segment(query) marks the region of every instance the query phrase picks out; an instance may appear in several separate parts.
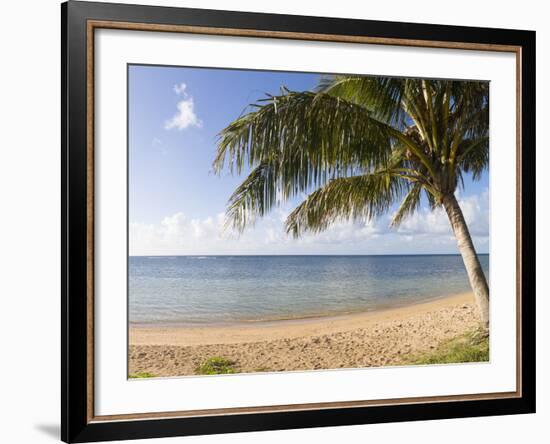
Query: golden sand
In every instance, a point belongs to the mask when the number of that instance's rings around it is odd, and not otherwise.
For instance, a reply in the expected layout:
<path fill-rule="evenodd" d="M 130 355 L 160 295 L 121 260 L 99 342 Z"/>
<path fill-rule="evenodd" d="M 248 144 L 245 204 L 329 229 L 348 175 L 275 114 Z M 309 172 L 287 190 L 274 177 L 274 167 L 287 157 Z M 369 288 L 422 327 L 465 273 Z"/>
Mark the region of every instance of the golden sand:
<path fill-rule="evenodd" d="M 479 323 L 472 293 L 466 293 L 403 307 L 335 317 L 242 324 L 231 326 L 199 327 L 130 327 L 129 373 L 146 372 L 159 376 L 179 376 L 196 374 L 196 367 L 209 358 L 217 356 L 234 361 L 235 372 L 280 371 L 367 367 L 403 364 L 411 356 L 430 351 L 443 342 L 475 328 Z"/>

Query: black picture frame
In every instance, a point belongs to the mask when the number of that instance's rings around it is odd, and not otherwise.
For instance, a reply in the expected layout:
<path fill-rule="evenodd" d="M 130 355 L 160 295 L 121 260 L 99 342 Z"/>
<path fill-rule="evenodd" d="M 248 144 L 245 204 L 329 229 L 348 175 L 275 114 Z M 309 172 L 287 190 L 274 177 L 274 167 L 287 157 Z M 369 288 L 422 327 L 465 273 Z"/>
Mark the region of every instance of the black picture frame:
<path fill-rule="evenodd" d="M 61 399 L 61 439 L 66 442 L 84 442 L 315 427 L 530 413 L 535 412 L 535 32 L 527 31 L 298 16 L 70 1 L 61 5 L 62 102 L 62 149 L 61 170 L 62 205 L 61 346 L 62 352 Z M 530 117 L 521 120 L 519 135 L 521 142 L 520 172 L 521 254 L 518 264 L 521 268 L 521 327 L 520 332 L 521 396 L 507 398 L 396 404 L 309 410 L 264 412 L 108 421 L 95 421 L 89 414 L 89 375 L 92 370 L 88 359 L 91 316 L 87 299 L 89 280 L 88 221 L 89 217 L 87 172 L 89 167 L 87 155 L 89 112 L 87 106 L 87 23 L 91 20 L 170 25 L 179 25 L 339 36 L 365 36 L 373 38 L 466 43 L 493 45 L 511 45 L 521 48 L 521 113 Z"/>

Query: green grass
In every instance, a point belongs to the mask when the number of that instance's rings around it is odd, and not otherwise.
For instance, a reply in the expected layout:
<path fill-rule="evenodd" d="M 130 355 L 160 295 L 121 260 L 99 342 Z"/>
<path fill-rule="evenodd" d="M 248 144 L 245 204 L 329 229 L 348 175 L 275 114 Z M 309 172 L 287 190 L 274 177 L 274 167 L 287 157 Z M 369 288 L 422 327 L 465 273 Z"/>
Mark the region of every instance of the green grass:
<path fill-rule="evenodd" d="M 436 364 L 455 363 L 478 362 L 484 362 L 489 361 L 489 338 L 486 332 L 479 330 L 475 330 L 443 343 L 431 352 L 411 358 L 410 363 L 415 364 Z"/>
<path fill-rule="evenodd" d="M 129 374 L 129 378 L 132 379 L 151 378 L 157 376 L 149 372 L 136 372 L 138 373 Z"/>
<path fill-rule="evenodd" d="M 213 357 L 208 359 L 201 364 L 196 368 L 196 373 L 202 375 L 232 374 L 236 372 L 234 368 L 235 362 L 225 358 L 221 357 Z"/>

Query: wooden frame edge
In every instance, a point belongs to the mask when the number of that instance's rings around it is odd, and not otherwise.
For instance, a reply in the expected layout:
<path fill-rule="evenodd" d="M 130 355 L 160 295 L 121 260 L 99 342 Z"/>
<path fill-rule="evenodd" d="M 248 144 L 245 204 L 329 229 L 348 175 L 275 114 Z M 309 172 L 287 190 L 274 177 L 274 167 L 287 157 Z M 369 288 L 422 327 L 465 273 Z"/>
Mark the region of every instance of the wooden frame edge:
<path fill-rule="evenodd" d="M 367 407 L 424 403 L 432 403 L 521 398 L 522 394 L 521 351 L 521 235 L 521 138 L 521 106 L 522 92 L 521 75 L 522 63 L 521 56 L 523 47 L 516 45 L 507 45 L 373 37 L 258 30 L 180 25 L 150 24 L 146 23 L 100 20 L 87 20 L 87 157 L 88 173 L 87 180 L 88 188 L 87 197 L 88 219 L 87 223 L 88 243 L 88 284 L 87 306 L 89 320 L 87 324 L 88 336 L 88 375 L 87 424 L 128 420 L 170 418 L 183 418 L 207 416 L 222 416 L 249 413 L 291 412 L 296 411 Z M 515 53 L 516 59 L 516 165 L 517 174 L 516 213 L 517 246 L 516 257 L 517 270 L 516 353 L 516 391 L 482 394 L 405 398 L 382 400 L 372 400 L 246 407 L 165 412 L 153 412 L 95 416 L 94 411 L 94 300 L 93 257 L 94 235 L 94 95 L 94 33 L 95 29 L 115 29 L 137 31 L 183 33 L 244 37 L 370 44 L 378 45 L 486 51 Z"/>
<path fill-rule="evenodd" d="M 87 24 L 93 30 L 97 28 L 137 31 L 183 33 L 205 35 L 211 35 L 235 37 L 271 38 L 280 39 L 328 42 L 369 44 L 389 46 L 421 47 L 426 48 L 455 49 L 500 52 L 516 52 L 521 50 L 520 46 L 512 45 L 458 42 L 412 39 L 407 39 L 329 34 L 276 31 L 202 26 L 155 24 L 132 22 L 101 20 L 90 19 Z"/>
<path fill-rule="evenodd" d="M 178 411 L 124 414 L 95 416 L 89 423 L 111 422 L 118 421 L 177 418 L 188 418 L 222 416 L 228 416 L 242 414 L 278 413 L 285 412 L 328 410 L 342 408 L 353 408 L 390 406 L 397 405 L 409 405 L 421 402 L 425 404 L 432 404 L 448 402 L 456 402 L 520 398 L 521 394 L 517 392 L 503 392 L 483 394 L 459 395 L 424 397 L 398 398 L 382 400 L 348 401 L 302 404 L 294 404 L 251 407 L 242 407 Z"/>

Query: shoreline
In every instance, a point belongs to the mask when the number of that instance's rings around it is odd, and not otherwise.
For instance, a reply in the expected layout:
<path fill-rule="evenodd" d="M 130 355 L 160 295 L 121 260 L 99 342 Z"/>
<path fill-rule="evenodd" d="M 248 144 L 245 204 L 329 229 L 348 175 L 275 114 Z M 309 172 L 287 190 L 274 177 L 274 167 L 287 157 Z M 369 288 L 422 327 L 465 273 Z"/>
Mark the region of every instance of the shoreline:
<path fill-rule="evenodd" d="M 317 322 L 365 314 L 382 312 L 435 302 L 441 300 L 462 297 L 472 293 L 470 292 L 462 292 L 445 295 L 429 296 L 418 299 L 402 300 L 397 303 L 389 303 L 385 305 L 381 305 L 371 308 L 345 311 L 333 313 L 305 315 L 298 315 L 294 317 L 286 317 L 263 319 L 241 320 L 236 320 L 224 322 L 165 322 L 161 323 L 149 322 L 131 322 L 130 320 L 128 324 L 130 329 L 181 329 L 208 328 L 225 328 L 249 326 L 254 326 L 259 327 L 272 325 L 276 325 L 280 326 L 286 323 Z"/>
<path fill-rule="evenodd" d="M 144 324 L 129 325 L 129 346 L 193 346 L 223 344 L 237 344 L 286 339 L 292 339 L 345 332 L 366 327 L 381 322 L 401 320 L 439 310 L 450 306 L 474 304 L 473 294 L 468 292 L 420 301 L 409 304 L 363 312 L 356 312 L 344 314 L 295 318 L 290 319 L 251 321 L 226 324 L 216 324 L 185 326 L 152 326 Z"/>
<path fill-rule="evenodd" d="M 130 328 L 129 335 L 128 361 L 130 375 L 146 375 L 141 377 L 195 376 L 203 374 L 204 365 L 215 358 L 230 365 L 230 373 L 246 373 L 380 367 L 399 365 L 411 365 L 418 356 L 432 353 L 442 345 L 474 331 L 479 325 L 479 318 L 472 293 L 464 293 L 431 301 L 392 309 L 347 315 L 336 317 L 295 321 L 280 321 L 268 324 L 222 327 L 160 328 Z M 451 359 L 449 362 L 464 362 Z"/>

